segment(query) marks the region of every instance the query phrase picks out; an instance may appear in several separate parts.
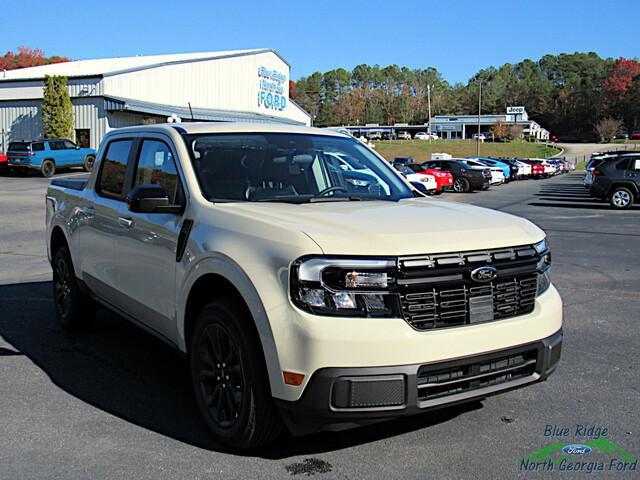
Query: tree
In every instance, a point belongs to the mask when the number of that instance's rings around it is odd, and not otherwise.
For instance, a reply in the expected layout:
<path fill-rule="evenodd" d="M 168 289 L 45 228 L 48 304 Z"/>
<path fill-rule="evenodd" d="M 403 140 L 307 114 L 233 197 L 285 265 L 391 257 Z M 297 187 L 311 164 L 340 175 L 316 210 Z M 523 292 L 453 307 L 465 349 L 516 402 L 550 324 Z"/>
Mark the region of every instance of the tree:
<path fill-rule="evenodd" d="M 491 127 L 491 134 L 496 140 L 501 141 L 508 139 L 509 135 L 509 129 L 505 123 L 499 120 Z"/>
<path fill-rule="evenodd" d="M 23 46 L 19 46 L 16 53 L 10 51 L 6 52 L 4 56 L 0 57 L 0 70 L 10 70 L 29 67 L 45 65 L 55 63 L 68 62 L 69 58 L 58 56 L 45 57 L 43 51 L 39 49 L 33 49 Z"/>
<path fill-rule="evenodd" d="M 623 123 L 621 120 L 612 118 L 613 117 L 608 117 L 602 119 L 595 124 L 594 128 L 597 133 L 602 141 L 609 141 L 613 140 L 616 134 L 622 129 Z"/>
<path fill-rule="evenodd" d="M 508 127 L 509 133 L 509 137 L 512 139 L 523 139 L 524 127 L 520 125 L 512 125 Z"/>
<path fill-rule="evenodd" d="M 603 83 L 603 85 L 607 98 L 611 102 L 617 102 L 622 100 L 628 90 L 631 86 L 634 78 L 640 75 L 640 64 L 635 60 L 629 60 L 622 57 L 612 64 L 608 76 Z"/>
<path fill-rule="evenodd" d="M 74 122 L 72 104 L 67 87 L 67 78 L 60 76 L 50 76 L 46 75 L 44 80 L 42 110 L 43 126 L 43 131 L 45 138 L 73 138 L 73 124 Z"/>

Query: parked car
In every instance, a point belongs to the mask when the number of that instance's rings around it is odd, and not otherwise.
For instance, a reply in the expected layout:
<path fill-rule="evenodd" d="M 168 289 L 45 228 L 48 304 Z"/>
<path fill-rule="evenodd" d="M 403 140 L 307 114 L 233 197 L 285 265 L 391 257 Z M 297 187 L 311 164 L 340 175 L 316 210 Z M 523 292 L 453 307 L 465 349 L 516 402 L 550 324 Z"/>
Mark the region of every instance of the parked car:
<path fill-rule="evenodd" d="M 515 159 L 511 158 L 509 159 L 501 158 L 500 162 L 507 164 L 510 168 L 509 175 L 509 181 L 521 180 L 525 178 L 525 169 L 523 164 Z M 529 169 L 530 172 L 530 166 Z"/>
<path fill-rule="evenodd" d="M 392 164 L 394 167 L 398 165 L 407 165 L 416 163 L 412 157 L 395 157 L 393 161 L 392 160 Z"/>
<path fill-rule="evenodd" d="M 84 167 L 85 171 L 90 171 L 96 157 L 96 151 L 89 148 L 81 148 L 72 141 L 65 139 L 48 139 L 46 140 L 10 142 L 8 146 L 8 166 L 14 168 L 37 170 L 45 177 L 50 177 L 59 169 L 75 167 Z"/>
<path fill-rule="evenodd" d="M 60 325 L 69 330 L 87 325 L 98 304 L 140 326 L 180 352 L 185 361 L 197 408 L 216 441 L 243 450 L 277 439 L 284 425 L 297 435 L 324 430 L 334 431 L 417 413 L 452 403 L 475 400 L 544 380 L 556 369 L 562 351 L 562 300 L 548 277 L 551 258 L 544 231 L 525 219 L 474 206 L 419 198 L 392 167 L 359 141 L 327 130 L 281 124 L 185 123 L 118 128 L 106 133 L 89 179 L 55 179 L 46 192 L 46 246 L 52 269 L 52 305 Z M 344 188 L 342 170 L 328 172 L 326 152 L 347 154 L 377 174 L 389 188 L 355 195 Z M 480 176 L 457 162 L 428 162 L 454 165 L 466 175 Z M 80 348 L 84 335 L 72 341 Z"/>
<path fill-rule="evenodd" d="M 400 132 L 397 134 L 397 138 L 401 140 L 411 140 L 411 138 L 412 138 L 410 133 L 406 131 L 402 131 L 404 132 Z"/>
<path fill-rule="evenodd" d="M 368 139 L 369 140 L 382 140 L 383 136 L 381 131 L 371 131 L 367 133 L 366 136 Z"/>
<path fill-rule="evenodd" d="M 436 134 L 424 132 L 417 132 L 414 137 L 414 139 L 419 140 L 435 140 L 439 138 Z"/>
<path fill-rule="evenodd" d="M 635 202 L 640 201 L 640 155 L 636 154 L 625 154 L 607 159 L 592 170 L 593 182 L 590 188 L 590 194 L 597 198 L 608 200 L 613 208 L 618 209 L 624 209 L 628 208 Z"/>
<path fill-rule="evenodd" d="M 488 157 L 466 157 L 475 160 L 485 165 L 492 167 L 496 167 L 502 170 L 505 181 L 508 181 L 511 176 L 511 169 L 510 165 L 500 160 L 495 159 Z"/>
<path fill-rule="evenodd" d="M 489 171 L 484 172 L 470 168 L 466 163 L 458 160 L 429 160 L 422 164 L 427 168 L 431 168 L 446 171 L 452 174 L 454 181 L 452 188 L 456 193 L 467 193 L 472 191 L 485 189 L 490 183 L 491 175 Z"/>
<path fill-rule="evenodd" d="M 401 165 L 396 165 L 394 168 L 398 171 L 411 183 L 421 183 L 428 193 L 434 193 L 438 187 L 435 176 L 425 173 L 424 169 L 421 165 L 415 164 Z"/>
<path fill-rule="evenodd" d="M 505 178 L 502 169 L 497 167 L 492 167 L 478 161 L 472 159 L 464 158 L 456 159 L 467 164 L 469 168 L 483 172 L 488 170 L 490 174 L 490 185 L 499 185 L 505 183 Z"/>
<path fill-rule="evenodd" d="M 585 176 L 583 182 L 585 188 L 590 189 L 593 182 L 593 172 L 596 168 L 602 164 L 608 159 L 617 157 L 619 155 L 613 154 L 600 154 L 597 156 L 592 156 L 585 166 Z"/>
<path fill-rule="evenodd" d="M 7 168 L 8 158 L 6 154 L 0 154 L 0 173 L 4 173 L 4 172 Z"/>
<path fill-rule="evenodd" d="M 382 132 L 382 140 L 396 140 L 397 138 L 396 134 L 392 132 L 388 132 L 384 131 L 386 132 Z"/>
<path fill-rule="evenodd" d="M 537 162 L 531 159 L 521 159 L 522 162 L 527 164 L 531 166 L 531 177 L 537 179 L 544 178 L 547 176 L 544 166 Z"/>
<path fill-rule="evenodd" d="M 640 131 L 635 131 L 637 132 L 633 132 L 630 136 L 630 139 L 635 140 L 640 140 Z"/>
<path fill-rule="evenodd" d="M 451 190 L 453 187 L 454 179 L 452 174 L 448 171 L 432 168 L 425 168 L 425 163 L 420 166 L 424 168 L 423 172 L 426 174 L 432 175 L 435 179 L 437 186 L 436 191 L 433 193 L 436 195 L 440 194 L 445 191 Z"/>
<path fill-rule="evenodd" d="M 487 140 L 487 136 L 485 134 L 481 133 L 480 134 L 476 133 L 477 134 L 473 134 L 472 139 L 474 140 L 478 140 L 481 142 L 483 142 Z"/>
<path fill-rule="evenodd" d="M 569 167 L 568 166 L 563 160 L 553 158 L 555 159 L 549 159 L 546 161 L 556 168 L 556 174 L 563 174 L 568 172 L 569 171 Z"/>
<path fill-rule="evenodd" d="M 625 140 L 629 139 L 629 135 L 628 132 L 624 131 L 619 131 L 621 132 L 617 132 L 613 137 L 615 139 L 620 139 Z"/>
<path fill-rule="evenodd" d="M 524 161 L 524 159 L 515 159 L 516 163 L 518 167 L 518 173 L 521 178 L 528 179 L 532 177 L 533 175 L 533 170 L 532 165 Z"/>

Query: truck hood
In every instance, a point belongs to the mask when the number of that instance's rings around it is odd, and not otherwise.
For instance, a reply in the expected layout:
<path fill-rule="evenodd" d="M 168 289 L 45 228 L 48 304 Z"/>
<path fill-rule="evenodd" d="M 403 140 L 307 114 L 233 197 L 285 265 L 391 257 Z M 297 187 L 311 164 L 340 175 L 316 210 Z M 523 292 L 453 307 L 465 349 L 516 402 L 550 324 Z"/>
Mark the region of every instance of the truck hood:
<path fill-rule="evenodd" d="M 398 202 L 374 201 L 328 202 L 304 204 L 270 203 L 231 203 L 224 206 L 264 222 L 275 223 L 281 227 L 305 233 L 318 244 L 325 254 L 346 255 L 403 255 L 474 250 L 515 246 L 536 243 L 544 238 L 544 232 L 528 220 L 493 210 L 462 204 L 426 198 L 402 200 Z"/>

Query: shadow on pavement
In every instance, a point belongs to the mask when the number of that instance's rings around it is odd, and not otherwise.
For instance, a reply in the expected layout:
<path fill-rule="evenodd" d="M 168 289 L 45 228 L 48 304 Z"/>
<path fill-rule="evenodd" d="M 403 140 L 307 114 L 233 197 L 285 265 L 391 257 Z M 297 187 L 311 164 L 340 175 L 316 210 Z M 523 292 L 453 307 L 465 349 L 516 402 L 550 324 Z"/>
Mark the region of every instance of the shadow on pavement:
<path fill-rule="evenodd" d="M 200 448 L 228 453 L 234 453 L 212 441 L 208 431 L 198 412 L 188 379 L 186 361 L 168 346 L 119 317 L 103 310 L 99 311 L 94 321 L 82 332 L 71 334 L 64 331 L 57 323 L 51 302 L 51 282 L 35 282 L 0 286 L 0 334 L 15 350 L 0 347 L 0 356 L 25 355 L 47 374 L 53 383 L 68 393 L 97 408 L 142 427 Z M 447 421 L 463 413 L 482 408 L 480 401 L 412 417 L 404 418 L 341 433 L 324 433 L 294 438 L 285 433 L 274 444 L 243 454 L 272 459 L 279 459 L 303 454 L 320 453 L 392 437 Z"/>
<path fill-rule="evenodd" d="M 577 203 L 572 203 L 552 202 L 548 203 L 536 202 L 532 202 L 527 205 L 533 206 L 544 207 L 550 207 L 584 209 L 603 210 L 616 211 L 608 203 L 598 204 L 589 204 L 589 205 Z M 640 210 L 640 206 L 633 206 L 624 211 L 636 211 Z"/>

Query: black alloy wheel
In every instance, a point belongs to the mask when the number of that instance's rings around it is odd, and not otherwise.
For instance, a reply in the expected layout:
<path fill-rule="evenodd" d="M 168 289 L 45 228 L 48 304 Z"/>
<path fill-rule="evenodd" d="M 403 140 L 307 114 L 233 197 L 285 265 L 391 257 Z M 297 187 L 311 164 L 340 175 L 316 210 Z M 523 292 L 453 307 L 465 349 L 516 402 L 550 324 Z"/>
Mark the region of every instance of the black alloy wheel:
<path fill-rule="evenodd" d="M 42 162 L 41 167 L 41 172 L 44 177 L 47 178 L 52 177 L 55 172 L 55 164 L 53 160 L 47 159 Z"/>
<path fill-rule="evenodd" d="M 245 381 L 239 351 L 239 347 L 226 329 L 221 324 L 211 324 L 206 327 L 203 333 L 199 338 L 196 361 L 200 392 L 211 419 L 222 428 L 230 428 L 238 419 L 242 403 Z"/>
<path fill-rule="evenodd" d="M 454 183 L 453 188 L 456 193 L 468 193 L 470 190 L 470 186 L 469 182 L 466 178 L 460 177 L 456 177 L 454 181 Z"/>
<path fill-rule="evenodd" d="M 69 253 L 66 247 L 59 247 L 53 255 L 52 268 L 53 266 L 53 297 L 55 310 L 57 318 L 62 327 L 69 330 L 74 330 L 79 328 L 86 324 L 95 314 L 95 302 L 80 290 L 74 271 L 73 264 Z"/>
<path fill-rule="evenodd" d="M 189 340 L 189 361 L 192 384 L 199 410 L 216 440 L 236 449 L 248 449 L 271 441 L 279 435 L 282 429 L 282 422 L 271 395 L 268 374 L 258 334 L 250 314 L 241 302 L 224 299 L 217 299 L 204 306 L 199 315 Z"/>

